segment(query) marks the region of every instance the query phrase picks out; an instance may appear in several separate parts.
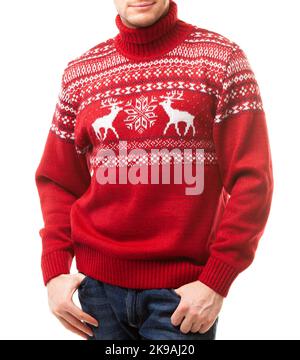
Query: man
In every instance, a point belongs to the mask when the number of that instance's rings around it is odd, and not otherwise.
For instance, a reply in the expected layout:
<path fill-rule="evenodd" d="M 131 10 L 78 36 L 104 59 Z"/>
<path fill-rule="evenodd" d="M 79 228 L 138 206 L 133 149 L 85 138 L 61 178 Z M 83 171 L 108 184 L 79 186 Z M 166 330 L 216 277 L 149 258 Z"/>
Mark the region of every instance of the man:
<path fill-rule="evenodd" d="M 176 3 L 171 0 L 115 0 L 117 11 L 116 23 L 119 31 L 115 37 L 97 45 L 69 63 L 64 71 L 61 90 L 42 158 L 35 174 L 45 226 L 39 231 L 43 242 L 42 266 L 44 281 L 48 291 L 50 309 L 66 328 L 88 339 L 175 339 L 215 339 L 217 322 L 223 301 L 236 277 L 251 264 L 269 215 L 273 190 L 272 164 L 265 115 L 258 85 L 245 53 L 236 43 L 217 33 L 178 20 Z M 78 288 L 82 311 L 73 303 L 72 296 Z M 74 256 L 79 273 L 70 275 L 70 269 Z M 187 188 L 193 181 L 198 189 Z M 162 169 L 162 180 L 155 176 Z M 178 158 L 186 160 L 178 165 Z M 174 157 L 174 162 L 165 160 Z"/>

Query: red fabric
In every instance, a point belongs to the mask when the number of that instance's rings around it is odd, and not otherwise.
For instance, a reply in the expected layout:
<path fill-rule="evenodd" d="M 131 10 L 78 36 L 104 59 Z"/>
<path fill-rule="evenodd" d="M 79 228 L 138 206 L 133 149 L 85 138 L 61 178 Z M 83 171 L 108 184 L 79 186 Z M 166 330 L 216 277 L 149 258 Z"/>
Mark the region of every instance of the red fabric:
<path fill-rule="evenodd" d="M 175 2 L 171 1 L 168 14 L 150 27 L 130 28 L 124 25 L 119 14 L 116 18 L 116 24 L 119 30 L 119 34 L 115 37 L 115 45 L 118 51 L 125 55 L 129 58 L 133 60 L 152 58 L 159 55 L 163 52 L 171 50 L 183 41 L 187 34 L 193 31 L 193 26 L 178 19 L 177 6 Z"/>
<path fill-rule="evenodd" d="M 35 179 L 41 202 L 44 226 L 40 231 L 43 245 L 42 268 L 45 285 L 52 277 L 69 272 L 74 255 L 78 271 L 112 284 L 132 288 L 178 287 L 198 279 L 225 297 L 234 279 L 251 264 L 268 219 L 273 191 L 273 173 L 266 118 L 258 85 L 246 55 L 238 45 L 220 34 L 185 23 L 177 19 L 177 4 L 172 1 L 168 14 L 150 27 L 143 29 L 129 29 L 116 18 L 119 34 L 115 37 L 97 45 L 69 63 L 63 73 L 60 93 L 43 153 L 35 174 Z M 186 195 L 185 190 L 191 186 L 186 183 L 175 183 L 172 174 L 169 184 L 157 183 L 120 183 L 120 172 L 130 170 L 132 176 L 136 160 L 127 156 L 135 149 L 144 149 L 144 159 L 151 160 L 150 153 L 152 149 L 179 149 L 204 150 L 204 190 L 199 195 Z M 99 176 L 104 160 L 98 157 L 101 150 L 114 152 L 118 166 L 111 166 L 116 172 L 116 183 L 99 184 Z M 122 158 L 120 147 L 120 140 L 127 141 L 127 155 Z M 150 180 L 152 169 L 149 162 L 144 180 Z M 196 171 L 196 161 L 193 157 L 192 170 Z M 122 166 L 124 158 L 128 163 L 127 170 Z M 171 175 L 175 167 L 171 161 Z"/>

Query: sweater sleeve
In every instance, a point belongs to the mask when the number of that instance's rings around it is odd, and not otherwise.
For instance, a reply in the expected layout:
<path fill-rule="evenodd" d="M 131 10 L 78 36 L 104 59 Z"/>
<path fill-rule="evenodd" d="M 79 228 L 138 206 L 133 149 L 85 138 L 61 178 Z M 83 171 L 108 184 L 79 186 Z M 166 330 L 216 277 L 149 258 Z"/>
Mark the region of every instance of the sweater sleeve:
<path fill-rule="evenodd" d="M 222 89 L 218 101 L 213 130 L 213 135 L 223 187 L 228 200 L 218 224 L 209 250 L 210 256 L 202 272 L 199 276 L 199 280 L 223 296 L 227 296 L 230 287 L 238 274 L 244 270 L 252 263 L 259 240 L 263 233 L 270 211 L 273 189 L 273 175 L 271 155 L 266 119 L 258 84 L 249 62 L 243 50 L 237 44 L 229 57 L 227 69 L 223 78 Z"/>
<path fill-rule="evenodd" d="M 39 195 L 44 224 L 43 228 L 38 231 L 42 241 L 42 249 L 41 264 L 44 283 L 46 285 L 50 279 L 64 273 L 68 274 L 70 271 L 72 260 L 74 256 L 71 237 L 70 211 L 73 203 L 87 190 L 90 182 L 90 176 L 84 152 L 75 143 L 76 102 L 74 102 L 75 96 L 70 94 L 64 81 L 65 77 L 63 74 L 60 91 L 42 155 L 38 166 L 35 173 L 35 181 Z"/>

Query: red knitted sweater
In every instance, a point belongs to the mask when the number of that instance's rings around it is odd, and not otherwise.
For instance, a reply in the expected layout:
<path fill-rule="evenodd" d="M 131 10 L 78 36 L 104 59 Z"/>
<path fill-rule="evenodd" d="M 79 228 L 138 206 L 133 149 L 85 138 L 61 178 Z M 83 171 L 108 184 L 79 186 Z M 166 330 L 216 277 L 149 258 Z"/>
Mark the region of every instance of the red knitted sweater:
<path fill-rule="evenodd" d="M 69 272 L 74 255 L 78 271 L 111 284 L 131 288 L 146 288 L 177 287 L 198 279 L 225 297 L 236 276 L 251 264 L 269 215 L 273 190 L 272 164 L 265 115 L 258 85 L 245 53 L 236 43 L 215 32 L 189 24 L 178 19 L 176 3 L 172 1 L 168 14 L 150 27 L 134 29 L 126 27 L 117 15 L 116 20 L 119 32 L 115 37 L 99 44 L 67 64 L 62 77 L 61 89 L 43 153 L 35 175 L 45 225 L 39 232 L 42 239 L 42 269 L 45 284 L 57 275 Z"/>

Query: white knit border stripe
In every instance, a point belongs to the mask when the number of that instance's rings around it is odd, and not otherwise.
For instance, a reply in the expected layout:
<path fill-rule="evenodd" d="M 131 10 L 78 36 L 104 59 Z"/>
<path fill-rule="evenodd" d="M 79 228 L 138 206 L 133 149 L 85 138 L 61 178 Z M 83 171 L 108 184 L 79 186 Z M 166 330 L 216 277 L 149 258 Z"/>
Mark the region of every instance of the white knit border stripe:
<path fill-rule="evenodd" d="M 263 111 L 263 106 L 262 102 L 253 101 L 251 102 L 248 101 L 241 104 L 237 105 L 236 105 L 226 110 L 224 114 L 217 114 L 215 117 L 214 122 L 216 123 L 220 123 L 225 119 L 232 115 L 247 111 L 251 111 L 258 110 Z"/>
<path fill-rule="evenodd" d="M 126 141 L 126 149 L 130 150 L 138 148 L 148 149 L 152 149 L 157 147 L 162 148 L 177 148 L 186 149 L 184 148 L 192 149 L 203 148 L 208 151 L 215 151 L 215 146 L 212 140 L 189 138 L 158 137 L 154 137 L 156 138 L 138 139 L 131 140 Z M 115 150 L 119 149 L 123 150 L 122 144 L 118 141 L 109 141 L 111 142 L 101 144 L 94 149 L 94 152 L 97 152 L 101 149 L 111 149 Z"/>
<path fill-rule="evenodd" d="M 75 136 L 74 132 L 69 132 L 59 129 L 56 124 L 52 124 L 50 127 L 50 130 L 56 134 L 59 138 L 73 141 L 75 140 Z"/>
<path fill-rule="evenodd" d="M 116 49 L 114 47 L 110 46 L 110 48 L 105 51 L 101 50 L 103 51 L 98 50 L 97 52 L 91 53 L 91 54 L 79 57 L 78 58 L 71 61 L 69 63 L 70 66 L 74 66 L 81 63 L 85 61 L 89 61 L 103 58 L 109 55 L 116 53 Z"/>
<path fill-rule="evenodd" d="M 212 140 L 198 139 L 187 139 L 167 137 L 157 137 L 155 138 L 137 139 L 133 139 L 126 142 L 126 149 L 128 150 L 140 148 L 144 149 L 163 148 L 171 148 L 192 149 L 196 149 L 201 148 L 205 149 L 206 153 L 215 153 L 215 146 Z M 119 149 L 124 149 L 119 141 L 109 141 L 111 142 L 101 144 L 95 147 L 92 151 L 91 157 L 101 149 L 111 149 L 116 151 Z M 86 152 L 91 149 L 91 145 L 88 145 L 84 148 L 80 148 L 76 146 L 78 153 L 82 154 Z"/>
<path fill-rule="evenodd" d="M 217 157 L 215 153 L 204 153 L 203 156 L 199 155 L 189 154 L 184 156 L 180 154 L 173 156 L 168 155 L 170 154 L 160 155 L 153 154 L 148 152 L 142 156 L 138 155 L 134 155 L 122 156 L 118 155 L 114 156 L 107 156 L 104 161 L 96 157 L 90 157 L 90 172 L 93 167 L 94 170 L 104 163 L 106 167 L 119 167 L 135 165 L 139 164 L 140 165 L 170 164 L 172 163 L 171 159 L 173 159 L 176 164 L 180 163 L 184 164 L 194 162 L 192 163 L 217 164 Z"/>
<path fill-rule="evenodd" d="M 66 92 L 70 92 L 74 91 L 81 86 L 94 82 L 96 80 L 106 79 L 113 75 L 121 77 L 125 74 L 132 74 L 132 77 L 136 76 L 145 77 L 144 75 L 148 70 L 149 74 L 153 73 L 160 68 L 168 68 L 174 72 L 177 67 L 179 65 L 186 68 L 186 70 L 191 69 L 196 73 L 198 69 L 199 74 L 210 70 L 216 74 L 223 76 L 227 66 L 216 61 L 206 59 L 182 60 L 170 58 L 164 60 L 153 62 L 127 63 L 105 71 L 100 71 L 97 75 L 97 64 L 87 64 L 85 73 L 90 73 L 94 72 L 96 74 L 89 76 L 71 81 L 71 83 L 66 86 Z M 171 67 L 176 63 L 176 68 Z M 79 71 L 80 75 L 81 71 Z"/>

